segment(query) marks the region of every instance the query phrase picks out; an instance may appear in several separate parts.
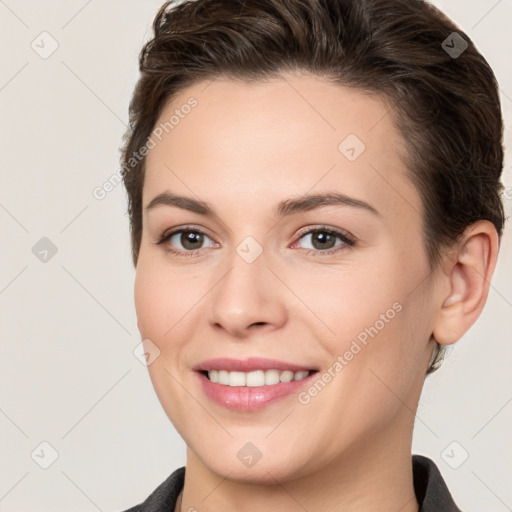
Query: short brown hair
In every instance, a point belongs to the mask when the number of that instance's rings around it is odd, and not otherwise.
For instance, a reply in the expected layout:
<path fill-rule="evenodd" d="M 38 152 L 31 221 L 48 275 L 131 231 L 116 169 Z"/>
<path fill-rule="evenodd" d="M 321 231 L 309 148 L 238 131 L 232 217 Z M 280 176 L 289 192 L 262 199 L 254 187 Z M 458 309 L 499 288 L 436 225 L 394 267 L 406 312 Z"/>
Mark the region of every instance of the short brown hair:
<path fill-rule="evenodd" d="M 128 198 L 133 264 L 137 265 L 142 233 L 142 196 L 146 159 L 130 160 L 146 143 L 166 103 L 186 87 L 203 80 L 221 78 L 251 81 L 277 77 L 285 71 L 308 72 L 337 84 L 381 95 L 393 105 L 392 117 L 407 146 L 406 165 L 422 199 L 425 249 L 432 269 L 438 264 L 442 249 L 456 243 L 468 225 L 482 218 L 493 223 L 501 239 L 505 219 L 501 195 L 503 188 L 500 178 L 503 166 L 503 125 L 497 81 L 489 65 L 465 33 L 435 7 L 422 0 L 190 0 L 177 4 L 168 1 L 159 9 L 153 24 L 154 37 L 143 47 L 139 57 L 140 76 L 129 107 L 129 125 L 121 151 L 122 175 Z M 442 361 L 443 351 L 438 349 L 427 373 L 434 371 Z M 459 48 L 456 54 L 449 48 Z"/>

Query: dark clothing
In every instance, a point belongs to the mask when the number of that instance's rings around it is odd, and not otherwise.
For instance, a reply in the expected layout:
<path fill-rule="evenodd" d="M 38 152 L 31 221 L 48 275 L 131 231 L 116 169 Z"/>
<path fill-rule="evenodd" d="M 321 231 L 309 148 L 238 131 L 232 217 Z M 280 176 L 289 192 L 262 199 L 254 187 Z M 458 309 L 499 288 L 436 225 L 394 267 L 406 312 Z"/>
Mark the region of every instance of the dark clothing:
<path fill-rule="evenodd" d="M 413 465 L 413 474 L 414 488 L 417 500 L 420 506 L 418 512 L 461 512 L 455 503 L 437 466 L 432 460 L 426 457 L 418 455 L 413 455 L 412 459 Z"/>
<path fill-rule="evenodd" d="M 420 505 L 419 512 L 461 512 L 454 502 L 439 470 L 434 462 L 429 458 L 419 455 L 412 455 L 414 489 L 417 500 Z M 142 503 L 124 512 L 173 512 L 179 494 L 183 487 L 185 472 L 185 467 L 181 467 L 174 472 Z"/>

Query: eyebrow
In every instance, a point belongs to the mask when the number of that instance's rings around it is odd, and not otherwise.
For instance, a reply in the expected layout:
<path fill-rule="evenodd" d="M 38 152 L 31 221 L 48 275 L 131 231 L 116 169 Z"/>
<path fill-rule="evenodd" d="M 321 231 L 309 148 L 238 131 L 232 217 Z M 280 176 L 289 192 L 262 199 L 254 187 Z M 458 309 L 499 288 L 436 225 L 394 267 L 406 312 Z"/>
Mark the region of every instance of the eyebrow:
<path fill-rule="evenodd" d="M 361 200 L 338 193 L 325 193 L 321 194 L 306 195 L 301 197 L 282 201 L 273 209 L 276 216 L 281 217 L 326 206 L 337 205 L 353 207 L 368 211 L 380 217 L 380 213 L 371 205 Z M 154 197 L 144 209 L 148 212 L 160 205 L 175 207 L 190 211 L 198 214 L 210 217 L 215 217 L 216 215 L 208 203 L 188 197 L 176 195 L 166 190 Z"/>

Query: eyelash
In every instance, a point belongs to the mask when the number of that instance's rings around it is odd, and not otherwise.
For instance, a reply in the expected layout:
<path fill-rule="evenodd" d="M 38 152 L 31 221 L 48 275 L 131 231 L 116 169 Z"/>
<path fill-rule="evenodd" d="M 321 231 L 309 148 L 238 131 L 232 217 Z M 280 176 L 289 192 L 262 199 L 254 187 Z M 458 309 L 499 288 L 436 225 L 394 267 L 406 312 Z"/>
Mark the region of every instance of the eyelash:
<path fill-rule="evenodd" d="M 294 245 L 307 235 L 319 232 L 334 236 L 340 239 L 344 244 L 327 250 L 304 249 L 309 252 L 312 251 L 323 256 L 330 255 L 337 252 L 349 249 L 357 245 L 356 239 L 346 233 L 324 226 L 319 226 L 299 232 L 297 236 L 297 241 L 292 244 Z M 193 226 L 184 226 L 163 234 L 155 244 L 158 245 L 163 245 L 171 239 L 176 234 L 187 232 L 204 235 L 209 238 L 207 234 L 200 229 Z M 178 256 L 193 256 L 198 254 L 204 248 L 187 251 L 183 251 L 175 248 L 166 247 L 165 250 Z"/>

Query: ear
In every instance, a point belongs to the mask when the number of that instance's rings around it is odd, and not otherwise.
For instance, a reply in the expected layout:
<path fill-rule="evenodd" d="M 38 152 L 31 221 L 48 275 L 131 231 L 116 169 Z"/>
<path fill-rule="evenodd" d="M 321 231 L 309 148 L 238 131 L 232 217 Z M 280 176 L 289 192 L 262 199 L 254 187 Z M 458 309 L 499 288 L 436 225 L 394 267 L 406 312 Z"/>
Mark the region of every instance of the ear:
<path fill-rule="evenodd" d="M 468 227 L 465 231 L 460 244 L 456 245 L 447 258 L 441 263 L 443 270 L 442 280 L 446 286 L 440 286 L 443 290 L 439 297 L 439 304 L 432 335 L 440 344 L 449 345 L 460 339 L 479 317 L 487 299 L 491 280 L 496 264 L 499 246 L 499 240 L 497 232 L 493 224 L 485 220 L 480 220 Z"/>

